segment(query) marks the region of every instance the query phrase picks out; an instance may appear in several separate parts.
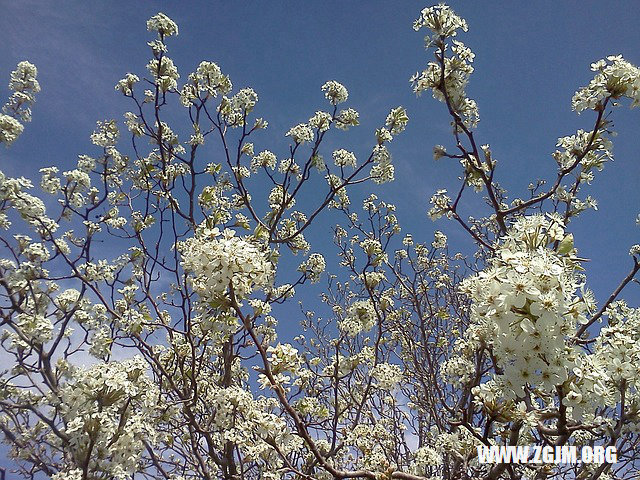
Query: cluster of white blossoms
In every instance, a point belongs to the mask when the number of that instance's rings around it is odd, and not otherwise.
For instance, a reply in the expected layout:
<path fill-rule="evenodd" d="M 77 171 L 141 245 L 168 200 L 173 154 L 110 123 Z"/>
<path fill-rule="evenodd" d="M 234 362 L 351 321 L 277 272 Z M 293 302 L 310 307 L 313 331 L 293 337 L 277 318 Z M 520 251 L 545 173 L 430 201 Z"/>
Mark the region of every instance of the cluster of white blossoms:
<path fill-rule="evenodd" d="M 399 365 L 387 363 L 379 363 L 372 368 L 371 374 L 372 378 L 376 380 L 376 387 L 380 389 L 389 391 L 394 389 L 403 379 L 403 370 Z"/>
<path fill-rule="evenodd" d="M 640 310 L 628 307 L 624 301 L 615 301 L 608 307 L 605 314 L 608 319 L 607 325 L 600 330 L 592 353 L 582 352 L 577 356 L 572 373 L 565 385 L 565 395 L 562 402 L 571 410 L 572 416 L 577 419 L 593 420 L 598 410 L 604 407 L 615 408 L 622 400 L 624 394 L 625 403 L 631 407 L 625 415 L 628 423 L 624 429 L 640 430 L 640 354 Z"/>
<path fill-rule="evenodd" d="M 272 372 L 277 375 L 283 372 L 288 372 L 297 373 L 297 370 L 300 368 L 301 360 L 297 349 L 290 344 L 287 343 L 283 344 L 279 343 L 275 346 L 269 346 L 266 353 L 270 354 L 269 361 Z"/>
<path fill-rule="evenodd" d="M 375 477 L 382 479 L 391 477 L 391 472 L 399 467 L 391 459 L 389 454 L 393 449 L 397 441 L 398 430 L 402 430 L 403 425 L 397 426 L 394 419 L 390 418 L 381 418 L 376 421 L 366 422 L 362 422 L 347 431 L 344 437 L 344 442 L 346 446 L 352 447 L 352 455 L 356 468 L 366 469 L 375 472 L 382 472 Z"/>
<path fill-rule="evenodd" d="M 27 61 L 21 61 L 17 66 L 16 70 L 12 71 L 9 84 L 9 87 L 13 92 L 9 99 L 2 109 L 4 113 L 0 114 L 0 143 L 4 143 L 7 146 L 11 145 L 22 133 L 24 128 L 22 122 L 31 122 L 31 107 L 35 102 L 35 94 L 40 91 L 40 86 L 37 78 L 37 71 L 36 66 Z"/>
<path fill-rule="evenodd" d="M 429 446 L 421 446 L 414 452 L 413 461 L 411 465 L 411 473 L 418 475 L 427 477 L 429 467 L 437 466 L 442 464 L 442 457 L 437 450 Z"/>
<path fill-rule="evenodd" d="M 147 21 L 147 31 L 153 31 L 157 32 L 161 37 L 168 36 L 178 35 L 178 25 L 166 15 L 162 13 L 158 13 L 152 17 Z"/>
<path fill-rule="evenodd" d="M 134 85 L 139 82 L 140 78 L 136 75 L 129 72 L 125 77 L 118 81 L 115 86 L 115 90 L 120 91 L 123 95 L 127 96 L 131 96 L 133 92 Z"/>
<path fill-rule="evenodd" d="M 275 154 L 268 150 L 264 150 L 252 158 L 251 163 L 251 170 L 255 173 L 261 168 L 269 169 L 274 170 L 277 162 L 277 158 Z"/>
<path fill-rule="evenodd" d="M 12 144 L 22 133 L 24 129 L 24 127 L 21 122 L 12 117 L 8 115 L 0 114 L 0 143 L 3 143 L 8 146 Z"/>
<path fill-rule="evenodd" d="M 432 90 L 433 97 L 443 102 L 448 101 L 450 106 L 462 120 L 467 127 L 475 127 L 479 120 L 479 116 L 476 102 L 466 96 L 465 89 L 470 77 L 474 70 L 471 64 L 475 56 L 471 50 L 461 42 L 453 39 L 451 48 L 452 56 L 445 56 L 446 47 L 445 40 L 456 36 L 458 30 L 467 31 L 467 23 L 448 6 L 442 4 L 422 10 L 421 15 L 414 23 L 414 31 L 425 27 L 433 33 L 433 37 L 425 36 L 425 44 L 427 49 L 435 45 L 439 49 L 436 56 L 438 61 L 429 62 L 426 69 L 412 76 L 410 80 L 414 87 L 414 93 L 419 94 L 426 90 Z M 444 74 L 442 70 L 444 64 Z"/>
<path fill-rule="evenodd" d="M 202 398 L 206 400 L 206 409 L 211 415 L 209 424 L 217 433 L 220 443 L 233 442 L 242 453 L 244 460 L 258 463 L 262 478 L 275 480 L 283 477 L 278 471 L 283 468 L 283 461 L 278 452 L 286 454 L 301 450 L 302 440 L 299 436 L 292 434 L 286 423 L 285 419 L 273 412 L 276 407 L 276 399 L 261 396 L 255 399 L 250 391 L 240 386 L 221 388 L 202 379 Z"/>
<path fill-rule="evenodd" d="M 166 56 L 163 56 L 159 59 L 155 58 L 150 60 L 147 66 L 147 68 L 160 88 L 162 92 L 171 91 L 177 89 L 177 81 L 180 76 L 176 67 L 172 59 Z"/>
<path fill-rule="evenodd" d="M 239 300 L 245 298 L 256 289 L 268 287 L 273 282 L 274 269 L 265 252 L 256 244 L 235 235 L 235 231 L 226 228 L 222 233 L 216 228 L 210 229 L 205 227 L 198 229 L 195 236 L 179 244 L 178 248 L 182 255 L 182 265 L 185 270 L 193 274 L 192 280 L 194 289 L 204 301 L 218 300 L 223 295 L 232 293 Z"/>
<path fill-rule="evenodd" d="M 68 471 L 72 477 L 74 468 L 88 466 L 89 478 L 94 479 L 109 477 L 117 480 L 128 478 L 136 471 L 145 441 L 153 444 L 156 436 L 154 422 L 157 416 L 157 387 L 145 374 L 146 364 L 139 356 L 129 360 L 97 364 L 85 369 L 75 368 L 72 380 L 61 389 L 59 409 L 65 421 L 64 434 L 68 437 L 69 459 Z M 52 441 L 58 443 L 60 439 L 52 435 Z"/>
<path fill-rule="evenodd" d="M 348 309 L 346 317 L 339 322 L 338 326 L 341 331 L 350 336 L 355 336 L 363 332 L 369 331 L 377 322 L 377 315 L 371 299 L 355 301 Z"/>
<path fill-rule="evenodd" d="M 355 154 L 344 149 L 341 149 L 334 151 L 332 155 L 335 165 L 339 167 L 344 167 L 346 166 L 354 168 L 356 167 L 357 161 Z"/>
<path fill-rule="evenodd" d="M 375 145 L 372 155 L 374 164 L 371 169 L 371 176 L 374 182 L 378 184 L 388 183 L 394 180 L 395 170 L 390 152 L 385 145 Z"/>
<path fill-rule="evenodd" d="M 298 270 L 302 272 L 312 283 L 316 283 L 320 280 L 321 274 L 325 271 L 326 265 L 325 259 L 320 253 L 314 253 L 309 256 L 310 257 L 299 265 Z"/>
<path fill-rule="evenodd" d="M 14 178 L 8 177 L 0 170 L 0 199 L 3 203 L 0 209 L 0 227 L 8 229 L 11 223 L 7 214 L 8 210 L 12 208 L 19 214 L 21 218 L 35 230 L 44 235 L 49 234 L 56 231 L 58 227 L 57 223 L 46 215 L 46 208 L 44 202 L 39 198 L 31 194 L 26 191 L 34 187 L 31 181 L 23 177 Z"/>
<path fill-rule="evenodd" d="M 316 111 L 314 115 L 308 120 L 308 125 L 312 128 L 318 129 L 318 131 L 323 132 L 328 130 L 333 120 L 332 116 L 328 112 L 320 111 Z"/>
<path fill-rule="evenodd" d="M 343 85 L 336 81 L 327 81 L 321 88 L 324 93 L 325 91 L 325 96 L 333 106 L 344 102 L 348 99 L 348 93 L 347 89 Z"/>
<path fill-rule="evenodd" d="M 301 144 L 313 141 L 314 135 L 313 130 L 306 124 L 302 123 L 295 126 L 290 129 L 284 136 L 289 136 L 293 139 L 296 144 Z"/>
<path fill-rule="evenodd" d="M 230 98 L 223 96 L 222 100 L 218 108 L 218 110 L 226 122 L 232 127 L 240 127 L 245 125 L 246 117 L 254 108 L 258 101 L 258 94 L 251 88 L 247 87 L 240 90 Z"/>
<path fill-rule="evenodd" d="M 444 4 L 425 8 L 421 11 L 420 17 L 413 22 L 413 30 L 418 31 L 424 27 L 430 29 L 436 37 L 451 37 L 456 36 L 458 30 L 460 29 L 466 32 L 468 30 L 468 26 L 465 20 L 454 13 L 450 7 Z"/>
<path fill-rule="evenodd" d="M 335 123 L 336 127 L 342 130 L 348 130 L 350 127 L 359 125 L 359 113 L 355 110 L 351 108 L 347 108 L 339 112 L 335 119 Z"/>
<path fill-rule="evenodd" d="M 193 104 L 195 100 L 199 98 L 201 93 L 214 97 L 216 97 L 219 93 L 226 94 L 232 90 L 232 84 L 229 76 L 222 73 L 220 68 L 215 62 L 204 61 L 199 64 L 195 72 L 189 75 L 189 82 L 184 85 L 180 93 L 182 104 L 187 107 Z"/>
<path fill-rule="evenodd" d="M 4 112 L 10 115 L 18 117 L 23 122 L 31 122 L 31 111 L 30 107 L 35 103 L 35 94 L 40 92 L 40 87 L 37 77 L 37 70 L 36 66 L 27 61 L 22 61 L 18 63 L 16 70 L 12 71 L 9 84 L 9 87 L 13 92 L 7 103 L 3 108 Z"/>
<path fill-rule="evenodd" d="M 445 215 L 451 215 L 451 198 L 447 194 L 447 189 L 438 189 L 436 193 L 431 196 L 430 201 L 431 207 L 428 212 L 430 219 L 435 221 Z"/>
<path fill-rule="evenodd" d="M 640 105 L 640 69 L 624 60 L 622 56 L 609 56 L 592 64 L 591 69 L 597 73 L 587 86 L 582 88 L 576 92 L 572 100 L 572 107 L 576 112 L 581 112 L 587 109 L 596 109 L 601 107 L 604 99 L 608 97 L 614 98 L 627 97 L 632 100 L 631 108 Z"/>
<path fill-rule="evenodd" d="M 388 115 L 385 122 L 386 127 L 387 127 L 392 135 L 398 134 L 404 131 L 409 121 L 409 117 L 408 116 L 405 108 L 398 106 L 400 107 L 393 108 Z"/>
<path fill-rule="evenodd" d="M 493 349 L 499 373 L 493 379 L 504 387 L 506 397 L 523 397 L 526 385 L 549 392 L 566 380 L 576 354 L 565 339 L 575 332 L 575 325 L 585 322 L 586 302 L 576 294 L 581 284 L 576 272 L 578 265 L 571 235 L 565 235 L 562 220 L 554 216 L 546 218 L 538 214 L 518 219 L 496 250 L 495 255 L 487 269 L 463 282 L 461 289 L 472 300 L 471 311 L 472 325 L 467 333 L 467 338 L 457 341 L 457 350 L 463 354 L 444 365 L 444 370 L 450 375 L 468 376 L 471 369 L 463 352 L 471 345 L 486 345 Z"/>

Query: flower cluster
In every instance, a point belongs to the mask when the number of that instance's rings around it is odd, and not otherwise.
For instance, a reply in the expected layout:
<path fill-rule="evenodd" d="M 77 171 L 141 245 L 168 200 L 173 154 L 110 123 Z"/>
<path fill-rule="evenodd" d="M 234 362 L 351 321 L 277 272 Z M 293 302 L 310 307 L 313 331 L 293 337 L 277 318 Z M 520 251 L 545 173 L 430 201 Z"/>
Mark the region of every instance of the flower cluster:
<path fill-rule="evenodd" d="M 505 395 L 522 397 L 526 386 L 536 387 L 548 392 L 567 379 L 575 353 L 565 339 L 575 331 L 576 324 L 585 322 L 586 303 L 575 294 L 581 283 L 575 272 L 578 264 L 572 242 L 565 242 L 561 252 L 553 249 L 555 243 L 561 243 L 566 238 L 561 220 L 555 217 L 547 218 L 539 215 L 520 218 L 511 228 L 499 246 L 489 267 L 478 275 L 465 279 L 461 290 L 472 299 L 471 317 L 473 324 L 468 333 L 470 337 L 459 342 L 458 347 L 464 350 L 463 345 L 474 342 L 491 346 L 501 373 L 494 379 L 505 387 Z"/>
<path fill-rule="evenodd" d="M 162 92 L 172 91 L 177 88 L 177 81 L 180 76 L 176 67 L 172 59 L 166 56 L 162 56 L 160 59 L 155 58 L 150 60 L 147 66 L 148 71 L 154 78 L 157 84 L 160 88 Z"/>
<path fill-rule="evenodd" d="M 391 134 L 395 135 L 404 131 L 409 120 L 409 118 L 404 108 L 400 106 L 392 109 L 388 115 L 385 122 L 386 126 L 389 130 Z"/>
<path fill-rule="evenodd" d="M 298 268 L 312 283 L 316 283 L 319 281 L 321 274 L 325 271 L 326 265 L 325 259 L 322 255 L 317 253 L 312 253 L 306 261 L 302 262 Z"/>
<path fill-rule="evenodd" d="M 359 125 L 359 114 L 355 109 L 349 108 L 339 112 L 335 119 L 336 127 L 342 130 L 348 130 L 349 127 Z"/>
<path fill-rule="evenodd" d="M 447 194 L 447 189 L 439 189 L 436 193 L 431 196 L 430 201 L 431 207 L 428 212 L 430 219 L 435 221 L 445 215 L 451 215 L 451 198 Z"/>
<path fill-rule="evenodd" d="M 240 90 L 234 95 L 229 98 L 225 96 L 223 97 L 218 109 L 222 116 L 229 125 L 233 127 L 240 127 L 245 125 L 247 115 L 253 110 L 258 100 L 258 94 L 251 88 L 247 87 Z"/>
<path fill-rule="evenodd" d="M 308 124 L 311 128 L 315 128 L 322 132 L 327 131 L 330 127 L 332 121 L 333 121 L 332 117 L 329 113 L 322 111 L 318 111 L 309 119 Z"/>
<path fill-rule="evenodd" d="M 348 97 L 348 93 L 347 89 L 343 85 L 336 81 L 327 81 L 322 87 L 322 91 L 325 91 L 325 96 L 333 106 L 342 103 L 346 101 Z"/>
<path fill-rule="evenodd" d="M 178 27 L 176 23 L 163 13 L 159 13 L 151 17 L 147 22 L 147 31 L 156 31 L 161 37 L 168 36 L 178 35 Z"/>
<path fill-rule="evenodd" d="M 371 169 L 371 176 L 374 182 L 378 184 L 388 183 L 394 180 L 395 168 L 392 162 L 390 153 L 386 146 L 382 145 L 375 145 L 372 155 L 374 164 Z"/>
<path fill-rule="evenodd" d="M 376 386 L 382 390 L 392 390 L 401 382 L 403 377 L 402 372 L 402 368 L 398 365 L 387 363 L 379 363 L 371 370 L 371 375 L 376 381 Z"/>
<path fill-rule="evenodd" d="M 565 385 L 563 404 L 570 408 L 573 417 L 579 420 L 586 417 L 590 419 L 603 407 L 615 408 L 623 396 L 628 404 L 633 405 L 630 409 L 626 419 L 633 423 L 626 428 L 640 429 L 640 415 L 637 406 L 640 401 L 640 310 L 628 307 L 624 301 L 616 301 L 607 308 L 608 325 L 602 328 L 596 340 L 593 354 L 583 352 L 577 356 L 572 373 Z"/>
<path fill-rule="evenodd" d="M 123 95 L 127 96 L 131 96 L 133 92 L 133 88 L 136 83 L 140 80 L 138 76 L 134 74 L 128 73 L 123 79 L 119 80 L 115 86 L 115 90 L 120 91 Z"/>
<path fill-rule="evenodd" d="M 0 143 L 4 143 L 5 145 L 9 146 L 23 133 L 24 127 L 19 121 L 12 117 L 4 114 L 0 114 Z"/>
<path fill-rule="evenodd" d="M 460 17 L 449 7 L 443 4 L 423 10 L 420 17 L 414 23 L 414 31 L 426 26 L 433 33 L 433 37 L 425 37 L 427 49 L 434 45 L 438 48 L 437 61 L 430 62 L 425 70 L 412 76 L 410 80 L 413 84 L 415 93 L 419 94 L 426 90 L 432 90 L 433 97 L 448 104 L 459 116 L 467 127 L 475 127 L 479 121 L 479 117 L 476 102 L 466 96 L 465 89 L 470 77 L 474 70 L 471 64 L 474 59 L 474 55 L 470 49 L 461 42 L 452 40 L 451 56 L 445 56 L 446 47 L 445 39 L 456 36 L 458 30 L 467 31 L 466 21 Z"/>
<path fill-rule="evenodd" d="M 61 389 L 59 409 L 65 421 L 64 433 L 67 437 L 74 465 L 68 465 L 71 471 L 74 466 L 81 467 L 88 464 L 88 470 L 91 474 L 89 478 L 101 478 L 105 476 L 122 480 L 130 477 L 137 467 L 145 442 L 154 443 L 156 434 L 154 424 L 157 414 L 157 386 L 145 375 L 146 363 L 139 357 L 119 362 L 100 363 L 86 369 L 75 369 L 72 380 Z"/>
<path fill-rule="evenodd" d="M 18 63 L 16 70 L 12 71 L 9 84 L 9 88 L 14 92 L 9 99 L 7 103 L 2 110 L 9 115 L 16 116 L 23 122 L 27 122 L 31 121 L 31 111 L 30 107 L 35 103 L 35 94 L 40 92 L 40 86 L 37 78 L 37 70 L 36 66 L 27 61 L 22 61 Z"/>
<path fill-rule="evenodd" d="M 182 254 L 182 264 L 184 269 L 193 274 L 193 282 L 194 290 L 206 301 L 216 300 L 226 294 L 232 295 L 241 300 L 251 294 L 253 290 L 271 285 L 274 272 L 273 266 L 264 253 L 256 244 L 235 235 L 234 230 L 226 229 L 221 233 L 218 229 L 200 228 L 194 237 L 183 242 L 178 247 Z"/>
<path fill-rule="evenodd" d="M 355 154 L 344 149 L 340 149 L 335 151 L 334 151 L 332 155 L 334 160 L 335 165 L 339 167 L 343 167 L 348 166 L 354 168 L 356 167 L 357 160 Z"/>
<path fill-rule="evenodd" d="M 596 74 L 587 86 L 580 89 L 576 92 L 572 100 L 572 108 L 579 113 L 587 109 L 597 109 L 602 107 L 602 102 L 609 97 L 616 99 L 624 96 L 632 100 L 632 107 L 640 105 L 640 69 L 628 62 L 621 55 L 608 57 L 592 64 L 591 68 Z"/>
<path fill-rule="evenodd" d="M 195 99 L 199 98 L 199 94 L 203 92 L 210 96 L 215 97 L 220 93 L 226 94 L 232 90 L 232 84 L 229 76 L 222 74 L 221 70 L 217 64 L 212 62 L 202 61 L 194 72 L 189 75 L 189 83 L 185 84 L 180 92 L 182 105 L 188 106 L 192 105 Z"/>
<path fill-rule="evenodd" d="M 435 36 L 440 37 L 452 37 L 456 35 L 458 30 L 460 29 L 466 32 L 468 28 L 466 21 L 460 17 L 448 6 L 444 4 L 425 8 L 421 11 L 420 17 L 413 22 L 413 29 L 417 31 L 424 27 L 432 31 Z"/>
<path fill-rule="evenodd" d="M 293 139 L 296 144 L 301 144 L 306 142 L 310 142 L 313 140 L 314 136 L 313 130 L 306 124 L 302 123 L 295 126 L 290 129 L 284 136 L 289 136 Z"/>
<path fill-rule="evenodd" d="M 258 171 L 259 168 L 268 168 L 272 170 L 275 168 L 277 162 L 277 158 L 275 154 L 268 150 L 264 150 L 252 158 L 251 163 L 251 169 L 254 173 Z"/>
<path fill-rule="evenodd" d="M 35 94 L 40 91 L 40 86 L 37 78 L 37 71 L 36 66 L 27 61 L 21 61 L 17 66 L 16 70 L 12 71 L 9 84 L 9 88 L 14 92 L 2 109 L 5 114 L 0 114 L 0 143 L 4 143 L 7 146 L 11 145 L 23 132 L 23 126 L 21 122 L 27 122 L 31 121 L 31 107 L 35 102 Z"/>
<path fill-rule="evenodd" d="M 377 318 L 374 306 L 371 299 L 355 301 L 349 308 L 345 319 L 339 322 L 339 329 L 350 336 L 355 336 L 362 332 L 368 332 L 377 322 Z"/>

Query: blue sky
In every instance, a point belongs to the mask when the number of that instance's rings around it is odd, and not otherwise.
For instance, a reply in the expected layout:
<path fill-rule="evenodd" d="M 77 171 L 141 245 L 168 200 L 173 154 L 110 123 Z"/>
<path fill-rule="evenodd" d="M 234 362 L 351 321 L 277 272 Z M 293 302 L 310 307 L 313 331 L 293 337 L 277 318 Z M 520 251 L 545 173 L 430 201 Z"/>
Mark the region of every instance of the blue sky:
<path fill-rule="evenodd" d="M 337 79 L 350 90 L 348 105 L 361 113 L 361 126 L 346 134 L 339 132 L 330 140 L 337 146 L 364 153 L 372 146 L 373 132 L 393 106 L 405 105 L 411 119 L 408 130 L 391 144 L 396 170 L 396 182 L 372 191 L 397 205 L 402 226 L 418 239 L 428 239 L 435 227 L 444 230 L 456 244 L 470 244 L 466 236 L 453 224 L 443 220 L 434 225 L 426 215 L 429 197 L 437 187 L 454 188 L 459 171 L 454 165 L 434 162 L 431 154 L 434 144 L 453 145 L 443 105 L 426 95 L 416 99 L 407 79 L 425 66 L 429 58 L 423 48 L 423 33 L 415 33 L 410 26 L 426 3 L 411 1 L 319 1 L 315 2 L 251 1 L 106 1 L 0 0 L 2 11 L 0 18 L 0 100 L 9 95 L 5 85 L 17 62 L 26 59 L 37 65 L 42 89 L 33 112 L 34 120 L 10 150 L 0 150 L 0 168 L 9 174 L 36 177 L 37 169 L 50 165 L 70 166 L 79 153 L 95 153 L 87 139 L 97 120 L 121 117 L 130 106 L 112 87 L 127 71 L 143 76 L 150 56 L 145 21 L 160 10 L 179 23 L 180 35 L 169 40 L 169 52 L 184 77 L 202 60 L 216 61 L 237 87 L 252 86 L 261 98 L 255 113 L 269 121 L 264 147 L 284 152 L 287 142 L 283 135 L 289 127 L 305 120 L 318 109 L 327 107 L 319 88 L 326 80 Z M 588 112 L 578 116 L 569 108 L 572 93 L 591 79 L 590 63 L 610 54 L 623 54 L 628 61 L 640 65 L 640 10 L 636 1 L 586 1 L 486 2 L 454 1 L 449 4 L 468 21 L 471 30 L 459 38 L 476 52 L 476 69 L 467 92 L 479 103 L 481 121 L 476 135 L 480 143 L 489 143 L 499 163 L 496 178 L 514 194 L 526 195 L 527 184 L 536 178 L 554 178 L 555 164 L 551 157 L 557 138 L 591 126 L 595 117 Z M 627 103 L 614 112 L 613 119 L 618 136 L 614 140 L 615 161 L 598 174 L 589 192 L 599 200 L 599 211 L 587 213 L 571 226 L 580 254 L 588 259 L 589 284 L 602 302 L 630 268 L 629 245 L 640 242 L 640 233 L 634 219 L 640 211 L 638 140 L 640 109 L 629 110 Z M 470 193 L 463 204 L 464 214 L 477 214 L 481 198 Z M 626 297 L 638 300 L 638 286 L 631 285 Z"/>

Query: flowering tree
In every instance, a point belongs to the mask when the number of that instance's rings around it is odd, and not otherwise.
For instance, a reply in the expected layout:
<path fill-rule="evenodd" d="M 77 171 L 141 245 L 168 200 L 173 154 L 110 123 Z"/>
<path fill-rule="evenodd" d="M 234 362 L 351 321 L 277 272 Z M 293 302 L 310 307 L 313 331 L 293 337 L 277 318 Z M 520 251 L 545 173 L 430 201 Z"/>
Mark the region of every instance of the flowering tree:
<path fill-rule="evenodd" d="M 0 175 L 0 286 L 3 364 L 0 380 L 0 425 L 22 477 L 81 480 L 140 478 L 177 480 L 277 478 L 464 479 L 608 479 L 637 477 L 640 415 L 640 312 L 617 298 L 640 269 L 640 246 L 631 247 L 631 270 L 608 299 L 598 305 L 588 288 L 568 225 L 595 202 L 581 191 L 611 158 L 609 114 L 619 101 L 640 102 L 640 70 L 617 56 L 593 63 L 594 79 L 573 96 L 573 109 L 593 113 L 592 128 L 558 139 L 554 184 L 533 183 L 528 196 L 507 202 L 507 192 L 494 181 L 497 164 L 488 145 L 479 145 L 474 133 L 479 117 L 476 103 L 465 94 L 475 54 L 456 37 L 468 24 L 445 5 L 423 9 L 413 28 L 429 30 L 425 45 L 434 57 L 412 80 L 416 94 L 427 91 L 444 104 L 451 118 L 453 147 L 435 146 L 434 157 L 456 159 L 462 166 L 459 191 L 434 193 L 429 216 L 450 218 L 465 230 L 478 249 L 473 259 L 450 251 L 443 232 L 422 243 L 401 234 L 394 206 L 371 194 L 355 212 L 348 196 L 354 184 L 392 182 L 395 172 L 388 145 L 409 121 L 403 107 L 393 108 L 377 130 L 370 150 L 362 156 L 343 149 L 325 152 L 324 137 L 359 125 L 358 112 L 338 106 L 348 100 L 347 88 L 333 80 L 322 86 L 329 107 L 289 130 L 290 148 L 279 154 L 261 148 L 266 121 L 253 115 L 259 97 L 248 87 L 234 92 L 231 81 L 215 63 L 204 61 L 182 82 L 166 45 L 179 27 L 162 13 L 150 18 L 146 28 L 155 34 L 146 79 L 130 73 L 115 86 L 133 105 L 124 116 L 131 147 L 122 147 L 116 120 L 100 122 L 90 139 L 100 153 L 79 156 L 77 168 L 60 173 L 57 167 L 42 168 L 41 199 L 28 179 Z M 533 464 L 479 463 L 477 446 L 616 446 L 618 463 Z M 0 142 L 10 145 L 21 133 L 39 88 L 36 66 L 22 61 L 10 77 L 13 94 L 0 115 Z M 302 310 L 301 332 L 294 345 L 277 341 L 278 312 L 320 282 L 327 283 L 318 313 Z M 325 277 L 326 261 L 304 235 L 320 214 L 336 215 L 332 238 L 342 269 Z M 490 214 L 463 219 L 457 208 L 468 187 L 484 195 Z M 310 191 L 315 203 L 296 210 L 296 200 Z M 297 258 L 298 269 L 277 268 Z"/>

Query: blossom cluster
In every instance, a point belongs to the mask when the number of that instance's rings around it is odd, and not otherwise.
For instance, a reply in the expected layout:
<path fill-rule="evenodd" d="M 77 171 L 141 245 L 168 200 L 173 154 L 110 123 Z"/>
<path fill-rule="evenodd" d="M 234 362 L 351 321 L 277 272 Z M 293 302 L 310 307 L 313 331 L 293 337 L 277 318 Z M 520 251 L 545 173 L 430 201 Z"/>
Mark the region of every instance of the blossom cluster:
<path fill-rule="evenodd" d="M 591 68 L 596 74 L 589 84 L 576 92 L 572 100 L 572 108 L 579 113 L 587 109 L 597 109 L 602 107 L 602 102 L 609 97 L 616 99 L 624 96 L 632 100 L 632 107 L 640 106 L 640 69 L 625 60 L 620 54 L 616 56 L 609 56 L 592 64 Z"/>
<path fill-rule="evenodd" d="M 195 236 L 181 243 L 178 247 L 182 255 L 182 265 L 185 270 L 193 274 L 193 282 L 194 290 L 206 301 L 215 300 L 226 294 L 232 295 L 239 299 L 245 298 L 256 289 L 268 287 L 273 282 L 274 269 L 272 264 L 258 245 L 235 235 L 235 231 L 228 229 L 221 232 L 216 228 L 210 229 L 205 227 L 200 229 Z"/>
<path fill-rule="evenodd" d="M 425 27 L 433 33 L 433 37 L 426 36 L 425 41 L 427 50 L 434 45 L 439 49 L 436 55 L 437 61 L 429 62 L 426 69 L 412 76 L 410 80 L 413 85 L 415 94 L 419 94 L 426 90 L 431 90 L 434 98 L 448 104 L 462 120 L 467 127 L 475 127 L 479 120 L 479 116 L 476 102 L 466 96 L 465 89 L 470 77 L 474 70 L 472 64 L 475 55 L 468 47 L 458 40 L 452 40 L 451 56 L 445 56 L 446 47 L 445 40 L 457 36 L 458 30 L 467 31 L 466 21 L 460 17 L 448 6 L 442 4 L 422 10 L 420 17 L 414 23 L 414 31 Z"/>
<path fill-rule="evenodd" d="M 31 107 L 35 101 L 35 94 L 40 91 L 40 86 L 37 78 L 37 70 L 36 66 L 27 61 L 22 61 L 18 63 L 16 70 L 12 71 L 9 84 L 9 87 L 13 92 L 9 99 L 2 109 L 4 113 L 0 114 L 0 143 L 4 143 L 7 146 L 11 145 L 22 133 L 24 128 L 22 122 L 31 122 Z"/>
<path fill-rule="evenodd" d="M 495 380 L 503 386 L 507 397 L 522 397 L 527 386 L 549 392 L 567 380 L 575 353 L 566 340 L 575 330 L 576 324 L 585 323 L 587 305 L 576 293 L 581 284 L 576 272 L 578 266 L 571 238 L 565 234 L 562 220 L 556 217 L 546 218 L 540 215 L 519 218 L 501 242 L 489 267 L 479 274 L 464 280 L 461 291 L 472 299 L 471 315 L 472 323 L 466 339 L 457 343 L 461 352 L 471 343 L 484 344 L 491 347 L 501 374 L 495 375 Z M 448 374 L 468 375 L 469 369 L 459 358 L 444 366 Z M 554 250 L 554 242 L 562 243 L 566 238 L 562 249 Z"/>
<path fill-rule="evenodd" d="M 573 418 L 595 421 L 599 408 L 616 408 L 623 398 L 631 406 L 626 419 L 629 424 L 625 426 L 625 430 L 640 431 L 640 416 L 637 406 L 640 401 L 640 310 L 631 308 L 623 301 L 616 301 L 607 308 L 606 313 L 608 320 L 607 325 L 602 328 L 597 337 L 593 353 L 583 352 L 577 355 L 572 373 L 565 385 L 564 405 L 571 409 Z"/>
<path fill-rule="evenodd" d="M 194 72 L 189 75 L 189 82 L 184 85 L 180 93 L 182 104 L 188 107 L 193 104 L 203 91 L 207 95 L 215 97 L 220 93 L 226 94 L 232 90 L 232 84 L 229 76 L 222 73 L 220 68 L 215 62 L 202 61 Z"/>
<path fill-rule="evenodd" d="M 169 36 L 178 35 L 178 25 L 166 15 L 162 13 L 158 13 L 150 18 L 147 22 L 147 31 L 156 31 L 161 36 Z"/>
<path fill-rule="evenodd" d="M 347 89 L 343 85 L 336 81 L 327 81 L 322 87 L 322 91 L 325 91 L 325 96 L 333 106 L 342 103 L 346 101 L 348 97 L 348 93 Z"/>
<path fill-rule="evenodd" d="M 224 95 L 218 109 L 218 110 L 227 123 L 233 127 L 240 127 L 245 125 L 247 115 L 253 110 L 258 101 L 258 94 L 251 88 L 247 87 L 240 90 L 235 94 L 229 98 Z M 231 88 L 231 84 L 224 79 L 219 80 L 222 84 L 222 89 Z"/>
<path fill-rule="evenodd" d="M 321 274 L 325 271 L 326 265 L 325 259 L 322 255 L 317 253 L 314 253 L 309 256 L 310 257 L 299 265 L 298 270 L 302 272 L 306 277 L 310 279 L 312 283 L 316 283 L 319 281 Z"/>
<path fill-rule="evenodd" d="M 65 421 L 64 433 L 68 438 L 69 457 L 71 461 L 67 468 L 72 472 L 75 468 L 87 466 L 91 478 L 100 478 L 104 475 L 121 480 L 129 477 L 136 471 L 145 442 L 154 443 L 156 436 L 154 425 L 157 415 L 157 387 L 145 374 L 146 366 L 142 358 L 136 357 L 129 360 L 100 363 L 86 369 L 75 369 L 73 379 L 61 389 L 59 409 Z"/>
<path fill-rule="evenodd" d="M 362 332 L 368 332 L 377 322 L 377 318 L 374 306 L 371 299 L 355 301 L 349 308 L 346 316 L 338 325 L 341 331 L 351 336 L 355 336 Z"/>

